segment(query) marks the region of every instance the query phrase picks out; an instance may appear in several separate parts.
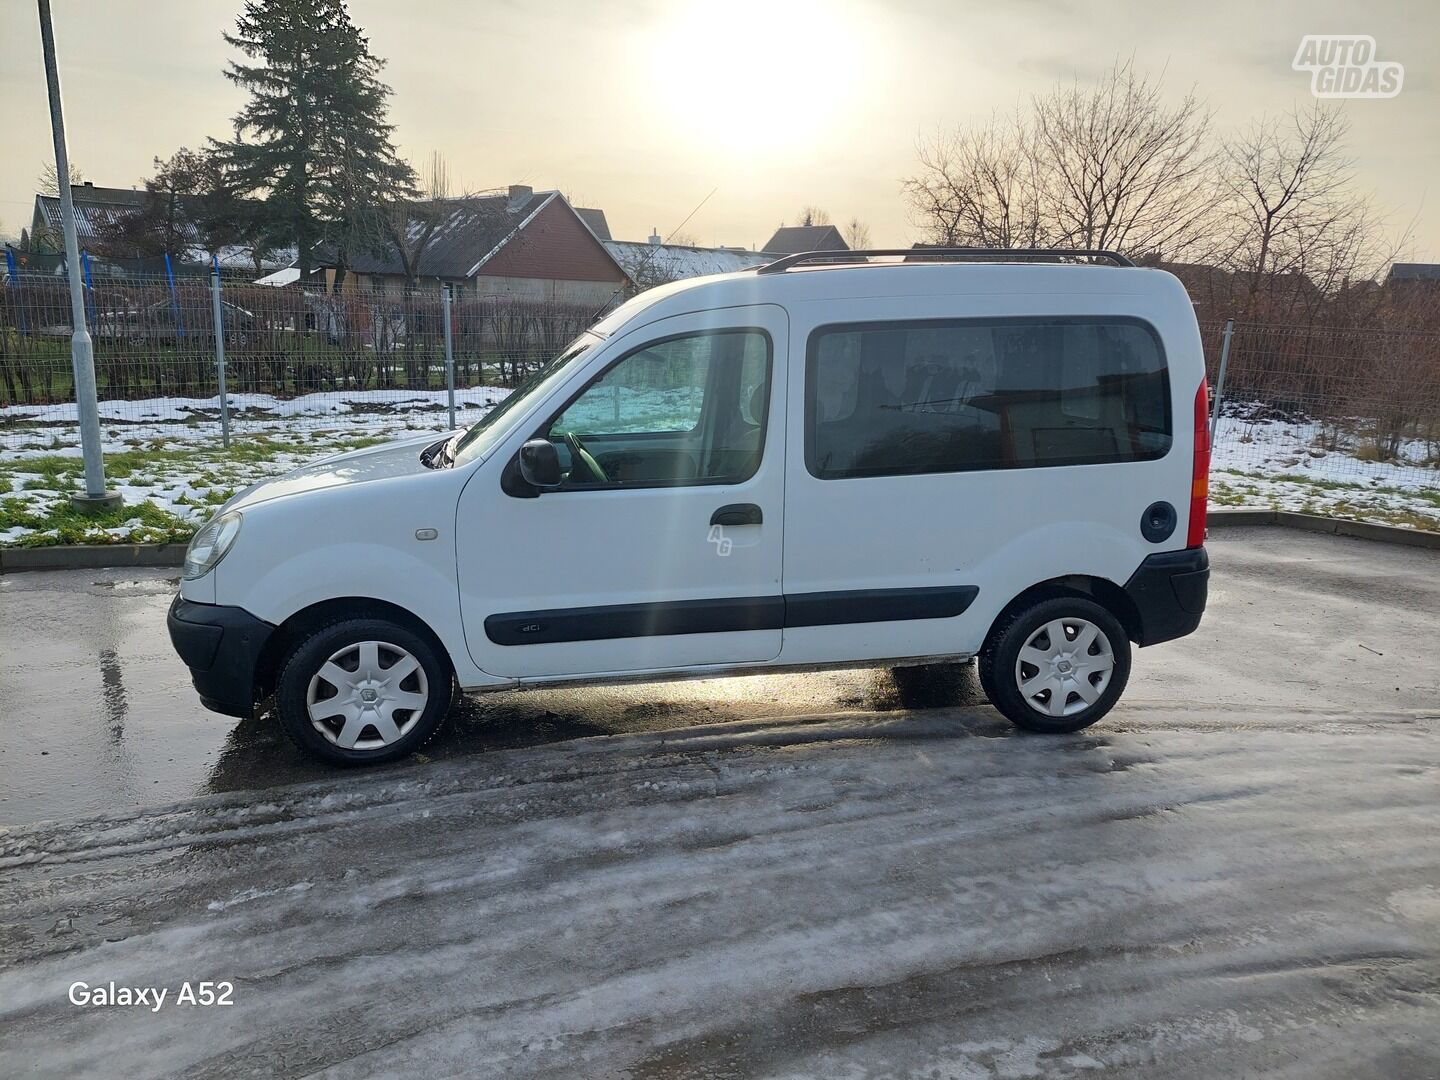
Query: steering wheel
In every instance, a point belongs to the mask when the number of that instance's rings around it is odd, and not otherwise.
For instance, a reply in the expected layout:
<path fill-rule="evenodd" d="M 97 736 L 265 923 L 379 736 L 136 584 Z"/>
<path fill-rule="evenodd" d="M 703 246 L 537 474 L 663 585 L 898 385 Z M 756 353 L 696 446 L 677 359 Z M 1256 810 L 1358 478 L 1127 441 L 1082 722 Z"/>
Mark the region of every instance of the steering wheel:
<path fill-rule="evenodd" d="M 564 432 L 563 437 L 570 454 L 572 463 L 568 483 L 608 483 L 609 478 L 602 467 L 583 445 L 578 435 L 572 432 Z M 582 477 L 576 477 L 577 469 L 582 469 L 586 475 Z"/>

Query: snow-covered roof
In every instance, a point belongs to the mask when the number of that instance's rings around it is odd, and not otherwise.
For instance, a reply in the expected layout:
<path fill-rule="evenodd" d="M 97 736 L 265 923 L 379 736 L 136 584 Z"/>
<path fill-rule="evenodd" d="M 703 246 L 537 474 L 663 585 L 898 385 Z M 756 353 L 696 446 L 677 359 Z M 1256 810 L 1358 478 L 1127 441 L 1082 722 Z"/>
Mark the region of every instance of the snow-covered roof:
<path fill-rule="evenodd" d="M 773 261 L 773 256 L 734 248 L 711 248 L 623 241 L 604 241 L 604 245 L 611 255 L 632 278 L 643 281 L 670 281 L 745 270 Z"/>
<path fill-rule="evenodd" d="M 291 266 L 257 279 L 254 284 L 270 286 L 284 286 L 293 284 L 299 281 L 301 274 L 299 266 Z"/>
<path fill-rule="evenodd" d="M 256 267 L 255 253 L 251 247 L 240 245 L 222 246 L 215 254 L 221 268 L 254 272 Z M 281 272 L 298 258 L 298 251 L 293 247 L 261 251 L 259 264 L 260 270 Z M 186 255 L 186 261 L 209 262 L 210 256 L 203 248 L 194 247 Z"/>
<path fill-rule="evenodd" d="M 149 196 L 145 190 L 99 187 L 86 183 L 71 186 L 72 202 L 79 246 L 84 250 L 104 245 L 106 231 L 123 220 L 144 211 Z M 58 196 L 37 194 L 34 224 L 43 226 L 57 235 L 64 226 L 61 202 Z M 252 271 L 255 265 L 254 251 L 247 246 L 232 245 L 223 247 L 215 253 L 222 268 Z M 184 236 L 192 244 L 181 257 L 182 262 L 209 265 L 212 255 L 201 244 L 198 230 L 192 221 L 183 220 L 179 223 Z M 285 267 L 297 257 L 294 247 L 261 252 L 261 269 L 273 270 Z M 110 261 L 125 262 L 117 258 Z"/>

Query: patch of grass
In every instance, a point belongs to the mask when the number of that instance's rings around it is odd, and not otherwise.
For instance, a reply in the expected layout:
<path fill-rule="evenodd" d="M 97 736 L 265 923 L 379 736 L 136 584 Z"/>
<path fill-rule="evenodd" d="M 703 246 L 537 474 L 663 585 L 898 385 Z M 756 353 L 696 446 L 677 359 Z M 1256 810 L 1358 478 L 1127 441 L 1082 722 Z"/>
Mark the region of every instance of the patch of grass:
<path fill-rule="evenodd" d="M 1265 505 L 1275 509 L 1294 509 L 1300 512 L 1333 518 L 1366 521 L 1435 531 L 1440 530 L 1440 513 L 1432 513 L 1426 508 L 1433 506 L 1440 512 L 1440 490 L 1399 488 L 1394 486 L 1347 482 L 1288 473 L 1274 476 L 1256 476 L 1225 469 L 1211 477 L 1211 500 L 1216 506 Z M 1412 505 L 1394 505 L 1401 500 Z"/>
<path fill-rule="evenodd" d="M 1375 505 L 1356 506 L 1343 502 L 1328 504 L 1321 509 L 1306 511 L 1326 516 L 1408 527 L 1432 532 L 1440 531 L 1440 522 L 1433 517 L 1409 510 Z"/>
<path fill-rule="evenodd" d="M 1329 491 L 1337 491 L 1362 492 L 1368 495 L 1391 495 L 1417 499 L 1440 507 L 1440 488 L 1402 488 L 1391 485 L 1377 485 L 1366 483 L 1339 481 L 1326 478 L 1314 477 L 1285 473 L 1269 479 L 1279 482 L 1286 482 L 1305 485 Z M 1440 474 L 1437 474 L 1436 483 L 1440 486 Z"/>
<path fill-rule="evenodd" d="M 80 458 L 55 455 L 45 455 L 15 460 L 0 466 L 0 478 L 23 476 L 22 486 L 31 490 L 72 490 L 78 486 L 79 479 L 83 474 L 83 462 Z"/>
<path fill-rule="evenodd" d="M 16 527 L 39 528 L 44 526 L 45 518 L 36 513 L 32 502 L 14 497 L 0 500 L 0 530 Z"/>
<path fill-rule="evenodd" d="M 65 499 L 42 515 L 31 508 L 26 509 L 25 520 L 10 523 L 42 530 L 16 540 L 16 547 L 36 547 L 68 544 L 163 543 L 188 541 L 195 530 L 194 526 L 148 502 L 128 504 L 98 513 L 87 513 L 76 509 Z M 127 530 L 117 535 L 102 530 L 121 528 Z"/>
<path fill-rule="evenodd" d="M 1223 506 L 1241 505 L 1246 501 L 1241 492 L 1236 490 L 1222 480 L 1212 479 L 1209 492 L 1209 499 L 1212 504 Z"/>

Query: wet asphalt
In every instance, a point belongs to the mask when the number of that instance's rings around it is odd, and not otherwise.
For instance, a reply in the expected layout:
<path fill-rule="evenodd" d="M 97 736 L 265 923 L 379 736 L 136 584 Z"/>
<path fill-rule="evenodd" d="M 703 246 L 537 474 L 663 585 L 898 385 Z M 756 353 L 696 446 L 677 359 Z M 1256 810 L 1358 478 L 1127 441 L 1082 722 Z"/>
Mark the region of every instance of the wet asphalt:
<path fill-rule="evenodd" d="M 302 757 L 267 714 L 240 722 L 203 710 L 165 632 L 165 613 L 178 585 L 174 570 L 110 570 L 20 573 L 0 576 L 0 711 L 10 719 L 0 726 L 0 826 L 121 811 L 212 793 L 267 789 L 335 774 Z M 1210 541 L 1213 569 L 1209 607 L 1198 634 L 1138 652 L 1123 704 L 1132 717 L 1147 703 L 1205 701 L 1239 709 L 1264 703 L 1322 711 L 1372 708 L 1440 711 L 1440 557 L 1431 552 L 1281 529 L 1216 531 Z M 456 704 L 443 734 L 418 757 L 388 768 L 421 771 L 434 762 L 576 738 L 688 727 L 692 725 L 856 710 L 874 712 L 984 704 L 970 672 L 941 669 L 905 672 L 863 670 L 474 695 Z"/>

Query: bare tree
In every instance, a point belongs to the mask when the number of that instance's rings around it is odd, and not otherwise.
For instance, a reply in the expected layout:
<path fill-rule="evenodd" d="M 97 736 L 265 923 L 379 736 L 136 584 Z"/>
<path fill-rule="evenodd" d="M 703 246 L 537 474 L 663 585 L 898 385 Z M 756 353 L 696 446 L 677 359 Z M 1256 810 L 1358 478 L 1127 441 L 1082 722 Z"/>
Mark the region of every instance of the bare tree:
<path fill-rule="evenodd" d="M 869 226 L 856 217 L 852 217 L 844 230 L 844 237 L 849 247 L 853 250 L 862 250 L 870 248 L 872 244 Z"/>
<path fill-rule="evenodd" d="M 449 165 L 443 155 L 435 151 L 422 178 L 422 197 L 418 199 L 399 199 L 382 206 L 375 213 L 375 226 L 380 248 L 392 251 L 400 261 L 409 287 L 417 286 L 425 256 L 441 234 L 463 228 L 486 250 L 499 242 L 515 227 L 498 192 L 468 192 L 458 195 L 452 194 Z"/>
<path fill-rule="evenodd" d="M 1018 118 L 992 120 L 990 127 L 939 134 L 916 148 L 922 170 L 903 182 L 903 191 L 910 204 L 912 221 L 920 227 L 927 242 L 943 246 L 972 246 L 1002 248 L 1038 246 L 1048 239 L 1041 225 L 1038 198 L 1037 162 L 1027 129 Z"/>
<path fill-rule="evenodd" d="M 43 223 L 35 229 L 33 234 L 25 238 L 24 243 L 33 247 L 37 250 L 46 249 L 59 250 L 63 244 L 60 229 L 52 229 Z M 54 161 L 44 161 L 36 181 L 39 195 L 59 196 L 59 189 L 56 167 Z M 81 185 L 85 179 L 79 167 L 72 160 L 69 164 L 71 186 Z"/>
<path fill-rule="evenodd" d="M 1060 84 L 1007 117 L 996 117 L 985 127 L 959 130 L 923 143 L 919 149 L 921 171 L 903 184 L 914 218 L 931 242 L 999 247 L 1062 246 L 1117 249 L 1137 254 L 1164 253 L 1168 258 L 1192 249 L 1204 238 L 1213 197 L 1214 154 L 1209 145 L 1211 113 L 1191 91 L 1172 106 L 1163 101 L 1159 82 L 1137 73 L 1130 61 L 1118 62 L 1094 85 Z"/>
<path fill-rule="evenodd" d="M 1317 104 L 1280 118 L 1262 118 L 1224 146 L 1222 264 L 1237 274 L 1244 284 L 1244 310 L 1254 313 L 1259 306 L 1276 313 L 1308 309 L 1350 281 L 1374 277 L 1394 253 L 1383 246 L 1381 224 L 1369 197 L 1355 191 L 1353 163 L 1344 150 L 1349 125 L 1342 115 Z"/>
<path fill-rule="evenodd" d="M 44 195 L 59 196 L 59 187 L 56 165 L 53 161 L 44 161 L 37 179 L 38 193 Z M 69 165 L 70 184 L 74 186 L 82 184 L 85 179 L 81 169 L 75 162 L 71 161 Z"/>
<path fill-rule="evenodd" d="M 1032 103 L 1034 148 L 1037 164 L 1039 214 L 1057 244 L 1121 250 L 1137 254 L 1162 253 L 1169 259 L 1192 249 L 1204 237 L 1212 204 L 1214 155 L 1210 147 L 1211 111 L 1190 91 L 1173 106 L 1164 102 L 1159 81 L 1137 73 L 1131 61 L 1116 64 L 1094 87 L 1060 86 Z"/>
<path fill-rule="evenodd" d="M 807 205 L 800 211 L 798 224 L 803 227 L 807 227 L 830 224 L 830 217 L 827 211 L 812 205 Z"/>

